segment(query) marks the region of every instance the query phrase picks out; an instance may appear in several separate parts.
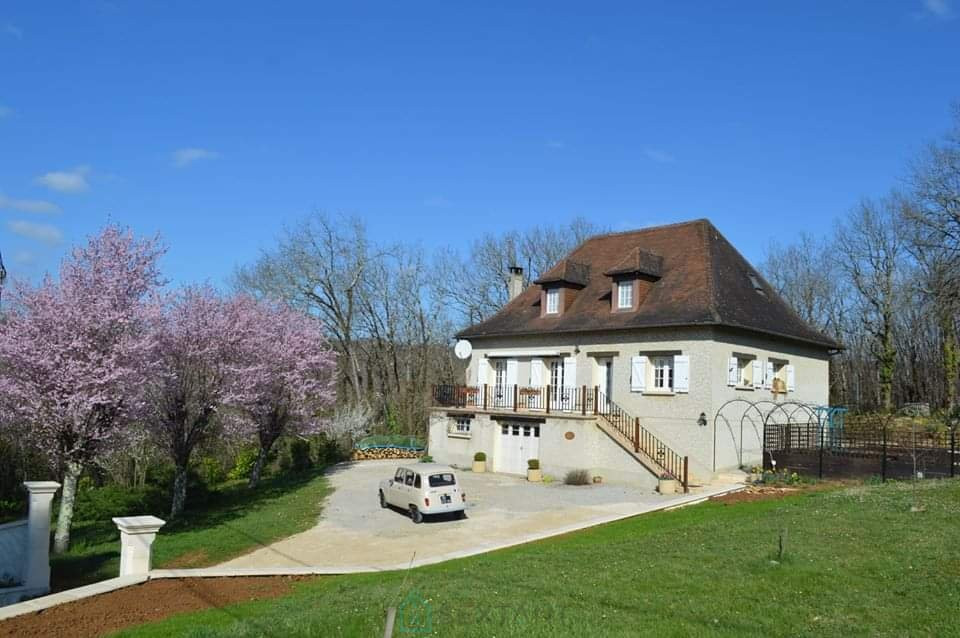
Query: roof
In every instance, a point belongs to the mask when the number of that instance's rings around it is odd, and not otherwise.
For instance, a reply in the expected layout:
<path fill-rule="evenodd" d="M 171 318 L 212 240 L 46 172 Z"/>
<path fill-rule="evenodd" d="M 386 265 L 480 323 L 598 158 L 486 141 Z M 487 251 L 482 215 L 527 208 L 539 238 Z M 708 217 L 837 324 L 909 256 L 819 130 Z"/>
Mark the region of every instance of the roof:
<path fill-rule="evenodd" d="M 397 467 L 411 470 L 421 474 L 428 474 L 432 472 L 456 472 L 451 466 L 435 463 L 422 463 L 418 462 L 414 459 L 412 463 L 402 464 L 398 463 Z"/>
<path fill-rule="evenodd" d="M 567 309 L 558 316 L 540 316 L 540 286 L 530 286 L 491 317 L 460 332 L 457 337 L 470 338 L 564 332 L 580 332 L 676 326 L 725 326 L 768 334 L 833 349 L 841 346 L 802 320 L 766 281 L 707 219 L 590 237 L 535 283 L 568 282 L 583 286 Z M 646 275 L 654 280 L 638 309 L 631 312 L 611 312 L 611 276 L 630 273 Z M 570 280 L 585 272 L 588 276 L 577 281 Z"/>
<path fill-rule="evenodd" d="M 583 287 L 589 283 L 590 279 L 590 264 L 579 262 L 568 258 L 561 261 L 550 269 L 534 282 L 535 284 L 560 283 L 568 283 Z"/>

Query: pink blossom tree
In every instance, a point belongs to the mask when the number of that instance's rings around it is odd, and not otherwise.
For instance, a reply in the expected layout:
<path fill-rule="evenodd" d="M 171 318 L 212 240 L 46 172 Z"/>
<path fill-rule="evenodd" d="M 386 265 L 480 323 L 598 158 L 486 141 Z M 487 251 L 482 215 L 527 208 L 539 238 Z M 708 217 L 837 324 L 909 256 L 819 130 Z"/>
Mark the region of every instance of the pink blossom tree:
<path fill-rule="evenodd" d="M 249 437 L 249 422 L 232 414 L 227 407 L 232 399 L 232 382 L 241 332 L 240 317 L 231 303 L 208 286 L 186 288 L 169 297 L 163 305 L 154 340 L 155 352 L 158 370 L 146 383 L 146 424 L 161 447 L 167 451 L 176 468 L 170 517 L 175 518 L 184 510 L 187 494 L 187 475 L 192 453 L 198 445 L 214 436 Z"/>
<path fill-rule="evenodd" d="M 238 296 L 232 304 L 240 331 L 238 342 L 238 356 L 232 377 L 232 402 L 253 424 L 259 444 L 259 453 L 250 477 L 250 487 L 256 487 L 261 477 L 266 460 L 274 444 L 283 435 L 313 433 L 321 428 L 321 412 L 332 403 L 335 397 L 334 380 L 336 356 L 318 319 L 284 305 L 256 300 L 247 296 Z"/>
<path fill-rule="evenodd" d="M 109 225 L 84 246 L 76 248 L 62 261 L 58 281 L 47 275 L 36 288 L 19 281 L 15 286 L 10 308 L 0 324 L 0 418 L 4 426 L 16 428 L 48 454 L 54 464 L 63 471 L 63 491 L 54 540 L 54 552 L 61 553 L 68 548 L 78 478 L 86 464 L 107 446 L 122 442 L 124 428 L 140 409 L 140 389 L 150 370 L 151 345 L 149 298 L 162 284 L 157 261 L 164 251 L 157 238 L 136 239 L 129 230 Z"/>

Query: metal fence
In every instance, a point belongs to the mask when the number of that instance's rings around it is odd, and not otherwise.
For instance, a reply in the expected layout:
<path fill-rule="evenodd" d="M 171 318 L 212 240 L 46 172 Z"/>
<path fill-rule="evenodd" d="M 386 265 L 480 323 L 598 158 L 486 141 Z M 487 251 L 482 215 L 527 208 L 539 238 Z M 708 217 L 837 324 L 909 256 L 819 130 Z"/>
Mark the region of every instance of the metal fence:
<path fill-rule="evenodd" d="M 823 427 L 815 423 L 793 424 L 767 424 L 764 428 L 764 470 L 789 470 L 802 475 L 823 478 L 854 478 L 878 476 L 883 479 L 932 478 L 945 478 L 957 476 L 960 471 L 960 454 L 956 430 L 918 431 L 908 429 L 863 425 L 839 429 Z"/>

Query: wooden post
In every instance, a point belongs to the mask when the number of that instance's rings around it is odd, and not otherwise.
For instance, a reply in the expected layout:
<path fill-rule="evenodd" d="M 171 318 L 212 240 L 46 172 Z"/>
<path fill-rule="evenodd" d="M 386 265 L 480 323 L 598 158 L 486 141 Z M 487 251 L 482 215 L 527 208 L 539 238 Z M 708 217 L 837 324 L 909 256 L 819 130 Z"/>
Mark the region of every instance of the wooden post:
<path fill-rule="evenodd" d="M 593 393 L 594 397 L 593 404 L 593 411 L 594 415 L 598 415 L 599 391 L 598 386 L 594 386 Z"/>
<path fill-rule="evenodd" d="M 488 398 L 487 383 L 482 386 L 483 397 L 482 401 L 483 409 L 487 411 L 487 396 Z"/>
<path fill-rule="evenodd" d="M 519 404 L 518 397 L 519 397 L 518 390 L 518 386 L 516 383 L 513 388 L 513 411 L 517 413 L 518 407 L 518 402 Z"/>
<path fill-rule="evenodd" d="M 551 387 L 549 384 L 546 388 L 546 413 L 550 414 L 551 400 Z"/>
<path fill-rule="evenodd" d="M 586 385 L 582 385 L 581 388 L 580 398 L 581 400 L 581 409 L 582 415 L 586 415 L 586 400 L 587 394 L 586 389 Z"/>
<path fill-rule="evenodd" d="M 684 455 L 683 460 L 683 476 L 682 480 L 684 493 L 688 493 L 689 490 L 688 485 L 688 457 Z"/>
<path fill-rule="evenodd" d="M 640 430 L 639 417 L 635 417 L 634 430 L 634 442 L 635 452 L 640 452 Z"/>

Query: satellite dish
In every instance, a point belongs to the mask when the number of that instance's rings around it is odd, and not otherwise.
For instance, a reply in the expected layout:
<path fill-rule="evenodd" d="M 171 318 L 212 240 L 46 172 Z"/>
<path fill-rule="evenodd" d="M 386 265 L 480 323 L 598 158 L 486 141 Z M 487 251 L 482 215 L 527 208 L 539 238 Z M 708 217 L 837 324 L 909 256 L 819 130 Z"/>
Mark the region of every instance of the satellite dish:
<path fill-rule="evenodd" d="M 462 360 L 467 359 L 471 356 L 472 350 L 472 346 L 469 341 L 465 340 L 459 340 L 456 344 L 454 350 L 455 354 L 458 358 Z"/>

